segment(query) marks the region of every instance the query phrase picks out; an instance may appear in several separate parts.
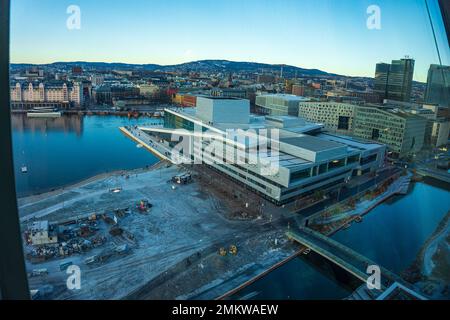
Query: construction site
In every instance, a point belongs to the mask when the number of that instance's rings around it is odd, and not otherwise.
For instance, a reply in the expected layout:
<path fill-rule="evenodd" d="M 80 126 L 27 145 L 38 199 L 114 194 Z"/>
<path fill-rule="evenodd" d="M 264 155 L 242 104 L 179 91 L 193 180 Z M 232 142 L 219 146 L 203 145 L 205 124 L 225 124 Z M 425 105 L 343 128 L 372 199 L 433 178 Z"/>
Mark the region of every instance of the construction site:
<path fill-rule="evenodd" d="M 229 180 L 224 180 L 215 172 L 203 166 L 195 168 L 173 166 L 165 162 L 160 162 L 155 167 L 128 172 L 118 172 L 97 177 L 70 187 L 44 194 L 20 199 L 19 204 L 30 288 L 38 299 L 214 299 L 254 277 L 296 252 L 299 248 L 288 241 L 284 234 L 288 225 L 285 209 L 275 206 Z M 66 285 L 68 275 L 65 270 L 73 264 L 81 269 L 81 289 L 69 290 Z"/>
<path fill-rule="evenodd" d="M 393 194 L 406 192 L 410 176 L 392 177 L 390 172 L 365 192 L 367 196 L 373 190 L 370 199 L 352 197 L 336 205 L 349 207 L 338 211 L 330 207 L 311 216 L 298 215 L 299 204 L 310 206 L 330 198 L 333 194 L 325 193 L 286 205 L 277 206 L 244 186 L 205 165 L 190 165 L 176 166 L 162 160 L 153 167 L 129 171 L 123 171 L 100 175 L 74 185 L 47 193 L 19 199 L 19 209 L 24 240 L 27 272 L 34 299 L 210 299 L 225 298 L 302 252 L 307 254 L 309 249 L 288 240 L 286 232 L 310 221 L 312 227 L 327 235 L 349 226 L 353 221 L 360 222 L 361 216 Z M 78 266 L 81 272 L 80 289 L 69 290 L 67 286 L 69 266 Z"/>

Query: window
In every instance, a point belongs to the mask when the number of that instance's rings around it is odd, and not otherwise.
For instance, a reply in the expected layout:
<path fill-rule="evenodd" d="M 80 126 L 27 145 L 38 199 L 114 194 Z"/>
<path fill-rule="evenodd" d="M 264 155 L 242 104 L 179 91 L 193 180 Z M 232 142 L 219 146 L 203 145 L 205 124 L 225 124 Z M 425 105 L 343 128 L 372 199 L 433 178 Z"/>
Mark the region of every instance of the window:
<path fill-rule="evenodd" d="M 2 213 L 0 217 L 0 298 L 65 299 L 174 299 L 211 300 L 232 292 L 230 300 L 329 299 L 343 300 L 361 285 L 323 272 L 322 257 L 301 255 L 268 276 L 251 281 L 260 268 L 266 271 L 293 252 L 286 242 L 285 232 L 304 232 L 302 221 L 311 217 L 309 234 L 332 246 L 328 235 L 349 249 L 342 254 L 335 248 L 330 253 L 343 259 L 352 251 L 383 263 L 383 267 L 409 280 L 421 279 L 421 286 L 410 286 L 420 294 L 421 287 L 445 288 L 449 253 L 438 249 L 430 264 L 427 255 L 416 255 L 431 242 L 437 248 L 445 247 L 445 237 L 437 237 L 450 206 L 448 191 L 438 184 L 411 178 L 412 174 L 429 175 L 439 180 L 449 179 L 444 164 L 448 159 L 448 107 L 450 103 L 450 52 L 441 7 L 448 3 L 442 0 L 376 1 L 351 0 L 207 1 L 123 1 L 49 0 L 0 1 L 0 31 L 9 38 L 1 37 L 0 102 Z M 210 146 L 211 136 L 191 148 L 176 149 L 186 142 L 214 132 L 229 134 L 234 130 L 254 130 L 258 132 L 274 130 L 269 145 L 274 148 L 278 135 L 282 141 L 280 153 L 269 168 L 246 157 L 231 156 L 235 144 L 226 142 L 227 150 L 211 154 L 228 164 L 204 164 L 203 150 Z M 364 223 L 351 223 L 342 217 L 354 216 L 389 197 L 394 182 L 403 195 L 370 210 Z M 414 262 L 429 266 L 429 272 L 408 273 Z M 71 271 L 81 270 L 80 281 L 68 286 L 68 278 Z M 432 137 L 429 125 L 431 116 L 442 123 Z M 175 151 L 199 163 L 178 163 Z M 448 299 L 448 292 L 436 289 L 431 298 Z M 303 272 L 293 274 L 293 264 L 302 264 Z M 179 138 L 181 130 L 190 130 L 189 139 Z M 248 142 L 256 152 L 265 150 Z M 277 154 L 270 147 L 265 156 Z M 274 283 L 283 284 L 273 291 Z"/>
<path fill-rule="evenodd" d="M 334 160 L 328 163 L 328 169 L 331 170 L 343 167 L 344 165 L 345 167 L 345 158 L 343 159 Z"/>
<path fill-rule="evenodd" d="M 324 164 L 319 165 L 319 175 L 327 172 L 328 168 L 328 166 L 325 162 Z"/>
<path fill-rule="evenodd" d="M 372 154 L 374 155 L 371 155 L 367 157 L 361 158 L 360 163 L 361 165 L 365 165 L 373 162 L 377 160 L 377 154 Z"/>
<path fill-rule="evenodd" d="M 291 176 L 291 182 L 295 182 L 295 181 L 307 178 L 311 176 L 311 169 L 308 169 L 304 170 L 292 173 Z"/>

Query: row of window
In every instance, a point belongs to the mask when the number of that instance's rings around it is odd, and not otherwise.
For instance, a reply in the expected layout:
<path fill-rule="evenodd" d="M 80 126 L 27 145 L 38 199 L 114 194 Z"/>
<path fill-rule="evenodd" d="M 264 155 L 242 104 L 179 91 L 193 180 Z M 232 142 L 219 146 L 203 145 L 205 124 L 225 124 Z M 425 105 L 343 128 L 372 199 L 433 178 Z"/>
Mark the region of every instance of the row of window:
<path fill-rule="evenodd" d="M 347 158 L 347 163 L 345 158 L 340 159 L 332 161 L 328 163 L 324 163 L 314 167 L 296 172 L 291 173 L 290 179 L 291 183 L 304 179 L 322 174 L 332 170 L 337 169 L 343 167 L 347 164 L 351 164 L 355 163 L 359 161 L 359 155 L 355 155 Z"/>
<path fill-rule="evenodd" d="M 310 183 L 298 186 L 294 188 L 285 190 L 282 192 L 282 196 L 286 195 L 291 194 L 298 191 L 302 189 L 305 189 L 314 185 L 317 185 L 326 181 L 329 180 L 333 179 L 340 176 L 349 174 L 352 170 L 350 169 L 343 172 L 320 179 Z M 326 186 L 322 187 L 325 188 L 325 187 Z"/>

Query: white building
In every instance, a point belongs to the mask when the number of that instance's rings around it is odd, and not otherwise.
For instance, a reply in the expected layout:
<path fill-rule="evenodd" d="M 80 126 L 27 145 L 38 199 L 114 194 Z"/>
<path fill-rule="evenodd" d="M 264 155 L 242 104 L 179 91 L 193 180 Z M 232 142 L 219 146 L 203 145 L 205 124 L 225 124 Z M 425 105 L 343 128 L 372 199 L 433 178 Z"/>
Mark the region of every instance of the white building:
<path fill-rule="evenodd" d="M 249 115 L 249 106 L 247 100 L 225 99 L 218 99 L 203 97 L 199 108 L 180 111 L 169 109 L 165 110 L 163 127 L 141 127 L 139 131 L 153 137 L 152 148 L 157 148 L 155 141 L 165 148 L 168 160 L 174 161 L 174 154 L 179 151 L 178 144 L 179 140 L 172 137 L 183 137 L 182 141 L 190 152 L 182 152 L 183 159 L 197 163 L 198 159 L 224 174 L 245 185 L 266 198 L 278 204 L 287 203 L 301 196 L 343 185 L 353 177 L 376 171 L 383 164 L 386 146 L 375 143 L 369 143 L 346 137 L 331 135 L 322 133 L 323 125 L 307 122 L 296 117 L 286 116 L 261 116 Z M 236 135 L 235 129 L 243 130 Z"/>
<path fill-rule="evenodd" d="M 10 95 L 12 103 L 67 103 L 72 103 L 78 106 L 83 103 L 82 84 L 77 82 L 72 83 L 62 82 L 47 83 L 39 82 L 25 82 L 23 83 L 17 82 L 10 86 Z"/>

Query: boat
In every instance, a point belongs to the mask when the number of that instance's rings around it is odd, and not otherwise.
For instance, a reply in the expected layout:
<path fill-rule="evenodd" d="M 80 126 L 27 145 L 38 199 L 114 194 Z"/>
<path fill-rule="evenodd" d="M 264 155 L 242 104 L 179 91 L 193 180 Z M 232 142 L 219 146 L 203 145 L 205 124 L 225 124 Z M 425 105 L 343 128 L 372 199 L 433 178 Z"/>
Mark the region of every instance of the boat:
<path fill-rule="evenodd" d="M 122 189 L 121 187 L 114 187 L 116 188 L 111 188 L 109 191 L 112 193 L 119 193 L 123 190 Z"/>
<path fill-rule="evenodd" d="M 21 172 L 23 173 L 27 173 L 28 171 L 27 167 L 26 166 L 22 166 L 21 168 Z"/>
<path fill-rule="evenodd" d="M 362 216 L 358 215 L 357 217 L 356 215 L 355 222 L 359 223 L 362 222 L 363 219 Z"/>
<path fill-rule="evenodd" d="M 311 249 L 310 248 L 306 248 L 306 249 L 302 251 L 303 256 L 304 255 L 308 255 L 311 251 Z"/>
<path fill-rule="evenodd" d="M 144 146 L 141 144 L 137 144 L 136 146 L 137 148 L 141 148 Z"/>
<path fill-rule="evenodd" d="M 346 229 L 347 229 L 351 227 L 351 224 L 349 223 L 347 223 L 341 228 Z"/>
<path fill-rule="evenodd" d="M 56 109 L 54 108 L 35 108 L 27 112 L 27 117 L 34 118 L 56 118 L 61 117 L 62 113 Z"/>

